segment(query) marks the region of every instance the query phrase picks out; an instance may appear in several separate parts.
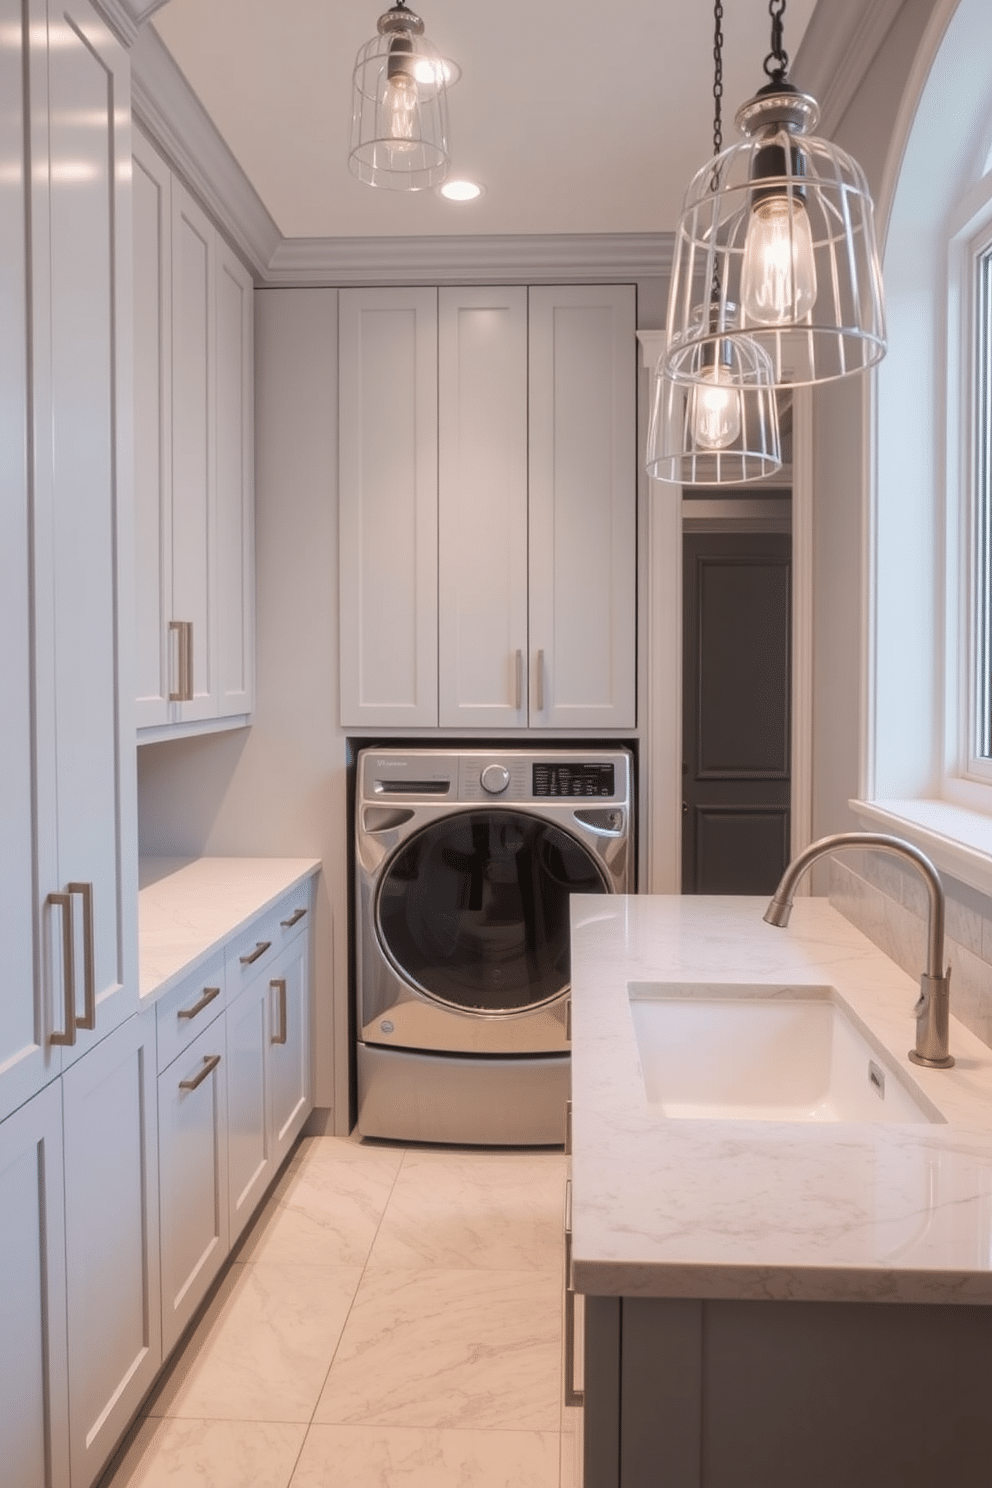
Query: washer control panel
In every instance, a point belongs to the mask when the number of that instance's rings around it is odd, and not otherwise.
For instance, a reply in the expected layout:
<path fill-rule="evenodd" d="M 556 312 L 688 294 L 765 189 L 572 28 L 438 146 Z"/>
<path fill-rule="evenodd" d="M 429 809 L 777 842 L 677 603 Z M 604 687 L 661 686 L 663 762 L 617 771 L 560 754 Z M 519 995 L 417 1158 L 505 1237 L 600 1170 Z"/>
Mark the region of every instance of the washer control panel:
<path fill-rule="evenodd" d="M 534 798 L 563 797 L 579 797 L 612 798 L 615 793 L 615 768 L 612 762 L 594 763 L 549 761 L 532 764 L 533 779 L 532 786 Z"/>

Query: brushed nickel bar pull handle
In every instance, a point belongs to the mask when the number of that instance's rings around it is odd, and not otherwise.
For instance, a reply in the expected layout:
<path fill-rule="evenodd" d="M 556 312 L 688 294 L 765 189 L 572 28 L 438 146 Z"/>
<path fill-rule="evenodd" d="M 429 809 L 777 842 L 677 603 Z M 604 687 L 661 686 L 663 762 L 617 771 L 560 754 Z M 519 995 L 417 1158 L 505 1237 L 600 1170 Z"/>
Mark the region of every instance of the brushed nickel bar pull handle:
<path fill-rule="evenodd" d="M 280 922 L 282 928 L 290 928 L 297 924 L 307 913 L 307 908 L 299 908 L 288 918 Z"/>
<path fill-rule="evenodd" d="M 572 1041 L 572 1000 L 570 995 L 566 1000 L 565 1011 L 565 1035 L 567 1043 Z"/>
<path fill-rule="evenodd" d="M 571 1180 L 567 1180 L 566 1188 L 564 1239 L 565 1248 L 564 1257 L 565 1302 L 564 1317 L 564 1404 L 569 1407 L 581 1407 L 584 1403 L 584 1392 L 577 1390 L 574 1385 L 575 1357 L 575 1320 L 576 1294 L 571 1279 L 572 1251 L 571 1207 L 572 1189 Z"/>
<path fill-rule="evenodd" d="M 544 649 L 539 649 L 537 655 L 537 695 L 536 704 L 538 713 L 543 713 L 544 709 Z"/>
<path fill-rule="evenodd" d="M 186 658 L 185 701 L 192 701 L 194 696 L 194 658 L 193 635 L 193 621 L 185 622 L 186 629 L 185 636 Z"/>
<path fill-rule="evenodd" d="M 518 713 L 522 709 L 523 699 L 523 653 L 521 649 L 516 650 L 515 671 L 515 708 Z"/>
<path fill-rule="evenodd" d="M 221 1054 L 216 1054 L 211 1056 L 206 1056 L 199 1072 L 193 1077 L 179 1081 L 179 1090 L 195 1091 L 219 1065 L 221 1061 Z"/>
<path fill-rule="evenodd" d="M 185 700 L 185 668 L 186 654 L 184 644 L 184 622 L 178 621 L 169 621 L 168 628 L 170 636 L 174 633 L 179 637 L 175 657 L 178 687 L 168 693 L 169 702 L 180 702 Z M 169 667 L 172 672 L 172 648 L 170 644 Z"/>
<path fill-rule="evenodd" d="M 256 943 L 255 950 L 239 958 L 242 965 L 251 965 L 261 957 L 271 947 L 272 941 Z"/>
<path fill-rule="evenodd" d="M 178 1010 L 178 1020 L 191 1020 L 197 1016 L 214 1000 L 220 995 L 221 987 L 205 987 L 200 998 L 193 1006 Z"/>
<path fill-rule="evenodd" d="M 270 980 L 270 987 L 277 991 L 279 998 L 279 1030 L 272 1040 L 273 1044 L 286 1044 L 288 1031 L 287 1024 L 287 984 L 285 978 Z"/>
<path fill-rule="evenodd" d="M 565 1104 L 565 1128 L 564 1149 L 565 1155 L 572 1155 L 572 1103 L 571 1099 L 566 1099 Z"/>
<path fill-rule="evenodd" d="M 51 1044 L 71 1047 L 76 1041 L 74 954 L 72 927 L 72 901 L 69 893 L 53 893 L 48 896 L 47 904 L 62 910 L 63 973 L 65 1029 L 62 1033 L 53 1032 L 50 1037 Z"/>
<path fill-rule="evenodd" d="M 68 894 L 80 894 L 83 899 L 84 931 L 84 1016 L 75 1020 L 77 1028 L 93 1031 L 96 1027 L 95 954 L 94 920 L 93 907 L 93 883 L 74 882 L 68 885 Z"/>

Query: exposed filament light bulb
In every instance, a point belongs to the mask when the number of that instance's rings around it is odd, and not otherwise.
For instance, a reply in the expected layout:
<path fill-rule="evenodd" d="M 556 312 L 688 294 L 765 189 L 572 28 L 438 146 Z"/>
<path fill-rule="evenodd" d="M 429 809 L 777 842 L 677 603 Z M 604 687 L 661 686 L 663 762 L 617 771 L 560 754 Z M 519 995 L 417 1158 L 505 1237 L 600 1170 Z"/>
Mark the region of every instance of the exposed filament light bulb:
<path fill-rule="evenodd" d="M 406 152 L 415 148 L 415 127 L 419 93 L 413 65 L 412 48 L 409 38 L 397 35 L 391 44 L 387 68 L 387 76 L 383 106 L 385 115 L 387 144 L 391 151 Z"/>
<path fill-rule="evenodd" d="M 693 443 L 700 448 L 708 450 L 721 450 L 731 448 L 740 437 L 742 424 L 741 395 L 739 387 L 735 385 L 728 367 L 722 361 L 717 361 L 702 372 L 700 380 L 692 386 L 690 398 L 689 421 Z"/>
<path fill-rule="evenodd" d="M 741 276 L 741 301 L 745 324 L 774 325 L 800 322 L 808 316 L 816 301 L 817 284 L 812 232 L 807 212 L 797 193 L 775 192 L 764 196 L 753 205 L 746 235 Z"/>

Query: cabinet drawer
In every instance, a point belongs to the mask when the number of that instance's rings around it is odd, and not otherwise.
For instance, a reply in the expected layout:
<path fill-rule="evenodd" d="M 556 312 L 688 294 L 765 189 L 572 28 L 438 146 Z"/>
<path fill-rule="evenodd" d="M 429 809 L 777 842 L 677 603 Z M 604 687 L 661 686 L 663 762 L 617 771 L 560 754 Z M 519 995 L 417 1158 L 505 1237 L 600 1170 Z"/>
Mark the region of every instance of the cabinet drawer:
<path fill-rule="evenodd" d="M 225 955 L 221 950 L 192 975 L 156 1004 L 157 1032 L 157 1068 L 161 1072 L 182 1052 L 187 1048 L 226 1006 Z"/>
<path fill-rule="evenodd" d="M 311 918 L 312 883 L 306 881 L 255 920 L 238 936 L 229 942 L 226 951 L 226 972 L 230 1002 L 234 1000 L 242 989 L 267 970 L 287 945 L 308 932 Z"/>

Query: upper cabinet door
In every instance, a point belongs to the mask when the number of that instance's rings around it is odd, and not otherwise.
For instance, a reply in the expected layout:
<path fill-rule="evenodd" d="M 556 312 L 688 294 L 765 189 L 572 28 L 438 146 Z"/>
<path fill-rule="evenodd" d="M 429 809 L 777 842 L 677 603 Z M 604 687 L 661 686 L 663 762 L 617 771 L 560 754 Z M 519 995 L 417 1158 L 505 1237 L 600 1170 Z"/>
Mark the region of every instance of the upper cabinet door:
<path fill-rule="evenodd" d="M 0 1002 L 0 1120 L 61 1068 L 61 1052 L 48 1041 L 52 1010 L 42 991 L 36 966 L 33 817 L 33 712 L 31 654 L 31 536 L 32 510 L 27 457 L 28 408 L 26 134 L 23 61 L 27 48 L 27 26 L 20 5 L 4 4 L 2 13 L 10 34 L 0 50 L 0 325 L 0 459 L 3 473 L 0 506 L 0 632 L 6 639 L 0 650 L 0 689 L 5 703 L 0 742 L 0 940 L 4 947 L 4 993 Z"/>
<path fill-rule="evenodd" d="M 344 726 L 428 726 L 437 724 L 437 291 L 432 289 L 341 291 L 339 353 L 341 721 Z"/>
<path fill-rule="evenodd" d="M 527 291 L 523 288 L 443 289 L 439 292 L 439 485 L 438 489 L 439 607 L 439 721 L 442 726 L 484 728 L 522 727 L 527 725 L 527 505 Z"/>
<path fill-rule="evenodd" d="M 215 273 L 216 229 L 191 197 L 175 179 L 172 190 L 173 211 L 172 524 L 172 613 L 170 622 L 182 720 L 198 720 L 215 715 L 215 650 L 211 630 L 213 619 L 209 598 L 215 586 L 216 546 L 216 516 L 213 499 L 216 420 L 215 392 L 212 375 L 215 352 Z"/>
<path fill-rule="evenodd" d="M 216 546 L 214 612 L 215 641 L 216 717 L 250 714 L 254 703 L 254 689 L 253 384 L 253 285 L 250 275 L 232 251 L 218 237 L 216 271 L 216 337 L 215 418 Z"/>
<path fill-rule="evenodd" d="M 530 578 L 531 726 L 624 729 L 635 726 L 636 632 L 636 492 L 637 488 L 635 291 L 632 286 L 533 287 L 530 291 Z"/>
<path fill-rule="evenodd" d="M 32 26 L 32 121 L 37 127 L 47 89 L 49 156 L 39 154 L 41 131 L 35 126 L 32 184 L 35 543 L 34 549 L 38 857 L 45 957 L 53 1017 L 63 1005 L 79 1036 L 64 1057 L 75 1057 L 116 1025 L 137 1005 L 136 852 L 133 720 L 128 689 L 118 687 L 118 656 L 130 643 L 133 462 L 129 77 L 126 53 L 86 0 L 59 0 L 49 6 L 47 56 L 41 27 Z"/>
<path fill-rule="evenodd" d="M 136 605 L 135 652 L 137 727 L 162 726 L 170 720 L 170 693 L 176 690 L 173 669 L 178 648 L 170 642 L 169 624 L 172 606 L 171 521 L 172 450 L 168 432 L 171 427 L 172 210 L 170 170 L 137 129 L 133 136 L 134 328 L 135 482 Z"/>

